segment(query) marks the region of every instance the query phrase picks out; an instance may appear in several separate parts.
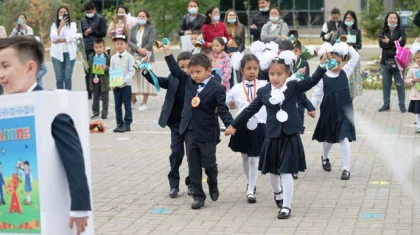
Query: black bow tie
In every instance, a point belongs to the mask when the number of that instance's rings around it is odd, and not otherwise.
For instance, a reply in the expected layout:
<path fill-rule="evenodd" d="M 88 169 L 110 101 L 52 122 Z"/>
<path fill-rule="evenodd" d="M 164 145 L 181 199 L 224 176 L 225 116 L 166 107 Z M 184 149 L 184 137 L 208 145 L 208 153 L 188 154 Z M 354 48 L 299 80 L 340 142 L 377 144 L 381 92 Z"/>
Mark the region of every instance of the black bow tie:
<path fill-rule="evenodd" d="M 202 87 L 206 85 L 203 83 L 197 83 L 197 85 Z"/>
<path fill-rule="evenodd" d="M 120 60 L 122 57 L 122 55 L 119 55 Z"/>
<path fill-rule="evenodd" d="M 255 85 L 253 84 L 246 84 L 247 87 L 253 87 Z"/>

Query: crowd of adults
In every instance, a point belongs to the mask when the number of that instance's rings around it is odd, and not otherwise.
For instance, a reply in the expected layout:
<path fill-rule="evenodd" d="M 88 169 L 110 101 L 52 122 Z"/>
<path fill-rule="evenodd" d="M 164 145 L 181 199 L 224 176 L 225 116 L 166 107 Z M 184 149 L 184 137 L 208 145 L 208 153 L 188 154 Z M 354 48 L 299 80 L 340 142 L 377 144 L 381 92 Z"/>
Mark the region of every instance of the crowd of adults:
<path fill-rule="evenodd" d="M 148 55 L 152 64 L 155 60 L 153 49 L 153 44 L 156 38 L 156 31 L 153 25 L 151 15 L 147 10 L 139 10 L 135 16 L 131 16 L 127 8 L 122 6 L 118 7 L 108 27 L 105 19 L 97 13 L 94 3 L 90 2 L 84 6 L 85 17 L 78 23 L 74 22 L 68 8 L 64 6 L 58 8 L 55 21 L 51 26 L 50 36 L 51 42 L 50 53 L 54 69 L 57 89 L 72 89 L 72 76 L 76 59 L 77 47 L 74 36 L 77 32 L 79 23 L 82 31 L 87 57 L 94 52 L 94 40 L 108 37 L 112 38 L 117 31 L 124 33 L 128 37 L 129 51 L 134 55 L 141 57 Z M 216 7 L 209 7 L 205 14 L 201 14 L 199 0 L 189 0 L 187 4 L 188 13 L 184 15 L 180 23 L 179 36 L 202 34 L 204 41 L 203 47 L 211 48 L 213 39 L 219 37 L 225 37 L 229 53 L 245 51 L 245 39 L 246 27 L 241 24 L 237 12 L 233 9 L 227 10 L 222 21 L 220 10 Z M 400 72 L 390 67 L 396 53 L 395 41 L 399 40 L 402 47 L 406 44 L 406 34 L 400 23 L 400 17 L 395 11 L 386 15 L 379 41 L 379 45 L 382 50 L 381 64 L 384 104 L 378 111 L 385 111 L 390 109 L 390 94 L 393 77 L 398 93 L 400 111 L 405 113 L 405 91 L 404 82 Z M 280 43 L 284 40 L 288 40 L 289 28 L 287 23 L 281 19 L 282 15 L 280 8 L 271 8 L 269 0 L 258 0 L 259 12 L 253 16 L 249 26 L 253 41 L 272 42 Z M 322 40 L 332 44 L 343 35 L 354 35 L 356 41 L 350 44 L 357 50 L 362 49 L 362 34 L 357 22 L 356 14 L 352 11 L 347 11 L 342 19 L 339 9 L 335 8 L 331 12 L 330 20 L 323 25 L 320 36 Z M 134 106 L 137 102 L 137 96 L 142 95 L 143 99 L 138 110 L 147 110 L 148 97 L 156 94 L 155 88 L 142 78 L 141 74 L 137 72 L 132 85 L 132 102 Z M 16 18 L 16 24 L 9 35 L 33 35 L 33 30 L 27 23 L 29 18 L 24 14 L 19 14 Z M 350 80 L 351 93 L 353 98 L 362 93 L 362 81 L 359 63 Z M 89 88 L 89 78 L 87 74 L 85 80 L 88 98 L 92 99 L 92 94 Z M 240 83 L 239 71 L 232 71 L 230 83 L 231 87 L 235 76 Z M 7 37 L 6 29 L 0 25 L 0 38 Z M 111 47 L 110 54 L 114 55 L 116 51 L 113 45 L 107 45 Z"/>

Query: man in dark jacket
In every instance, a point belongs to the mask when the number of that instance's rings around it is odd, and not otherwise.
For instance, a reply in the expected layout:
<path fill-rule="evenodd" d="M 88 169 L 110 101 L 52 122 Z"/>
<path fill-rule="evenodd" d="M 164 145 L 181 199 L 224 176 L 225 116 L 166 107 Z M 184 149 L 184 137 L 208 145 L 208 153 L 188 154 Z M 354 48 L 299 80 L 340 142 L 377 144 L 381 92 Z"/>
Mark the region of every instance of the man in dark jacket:
<path fill-rule="evenodd" d="M 338 29 L 341 26 L 342 22 L 340 19 L 341 17 L 340 10 L 337 8 L 333 8 L 331 11 L 331 17 L 329 21 L 324 23 L 324 24 L 322 28 L 321 34 L 320 36 L 322 40 L 327 42 L 332 43 L 331 40 L 334 34 Z"/>
<path fill-rule="evenodd" d="M 261 30 L 264 24 L 266 24 L 269 20 L 270 0 L 259 0 L 258 3 L 260 13 L 259 11 L 252 19 L 252 24 L 250 27 L 250 32 L 252 36 L 253 34 L 253 41 L 256 41 L 260 40 Z"/>
<path fill-rule="evenodd" d="M 90 54 L 94 53 L 94 41 L 97 39 L 103 39 L 106 35 L 107 30 L 106 21 L 102 16 L 96 13 L 96 8 L 93 2 L 89 2 L 85 4 L 85 11 L 86 15 L 81 21 L 81 28 L 84 40 L 85 47 L 86 53 L 86 58 L 88 58 Z M 89 99 L 93 98 L 92 97 L 92 93 L 89 88 L 89 76 L 90 75 L 86 74 L 85 79 Z"/>

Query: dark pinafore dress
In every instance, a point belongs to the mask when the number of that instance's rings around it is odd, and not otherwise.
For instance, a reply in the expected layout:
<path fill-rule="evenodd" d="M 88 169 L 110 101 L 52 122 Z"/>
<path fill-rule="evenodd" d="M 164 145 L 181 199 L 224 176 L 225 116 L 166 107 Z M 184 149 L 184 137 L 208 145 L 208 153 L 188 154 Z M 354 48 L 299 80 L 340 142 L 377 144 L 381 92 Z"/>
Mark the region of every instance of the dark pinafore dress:
<path fill-rule="evenodd" d="M 320 116 L 312 139 L 320 142 L 337 143 L 346 138 L 351 142 L 356 140 L 356 137 L 354 123 L 354 111 L 347 77 L 346 73 L 342 70 L 338 77 L 328 77 L 326 73 L 322 79 L 323 83 L 324 96 L 321 105 L 320 112 Z"/>

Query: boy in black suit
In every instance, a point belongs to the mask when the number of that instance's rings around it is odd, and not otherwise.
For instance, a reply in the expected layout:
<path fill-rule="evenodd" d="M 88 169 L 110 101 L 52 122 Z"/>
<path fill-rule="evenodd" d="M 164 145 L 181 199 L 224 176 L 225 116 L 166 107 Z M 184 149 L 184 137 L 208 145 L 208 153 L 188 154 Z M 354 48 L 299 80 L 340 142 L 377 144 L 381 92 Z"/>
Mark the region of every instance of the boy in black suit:
<path fill-rule="evenodd" d="M 76 227 L 78 235 L 85 231 L 89 214 L 91 210 L 90 197 L 90 193 L 85 172 L 84 158 L 82 148 L 79 137 L 72 120 L 67 114 L 60 114 L 54 120 L 52 124 L 52 135 L 55 141 L 57 149 L 63 164 L 69 184 L 71 200 L 70 223 L 70 228 Z M 0 83 L 7 94 L 32 92 L 42 90 L 42 89 L 37 83 L 37 76 L 44 59 L 44 47 L 34 38 L 23 36 L 14 36 L 0 40 L 0 66 L 2 71 L 0 74 Z"/>
<path fill-rule="evenodd" d="M 170 48 L 170 44 L 164 46 L 166 56 L 165 59 L 171 72 L 174 77 L 179 79 L 180 86 L 185 86 L 185 96 L 180 128 L 180 134 L 185 134 L 185 138 L 191 183 L 193 187 L 193 198 L 192 209 L 199 209 L 205 205 L 206 194 L 204 192 L 202 186 L 202 168 L 204 168 L 206 173 L 210 196 L 213 201 L 217 200 L 219 196 L 218 183 L 217 179 L 218 171 L 216 160 L 216 146 L 219 140 L 220 135 L 218 122 L 216 116 L 216 109 L 218 114 L 227 127 L 231 123 L 232 117 L 225 102 L 226 98 L 226 93 L 224 87 L 219 83 L 212 79 L 211 72 L 212 69 L 210 60 L 204 54 L 197 54 L 192 57 L 189 66 L 191 76 L 182 71 L 171 54 Z"/>
<path fill-rule="evenodd" d="M 175 78 L 170 74 L 167 78 L 163 77 L 157 77 L 161 88 L 167 89 L 167 92 L 158 123 L 162 128 L 169 127 L 171 131 L 171 154 L 169 157 L 170 165 L 171 169 L 168 175 L 170 187 L 169 197 L 175 198 L 178 196 L 180 179 L 179 168 L 181 166 L 184 154 L 184 135 L 179 134 L 179 129 L 181 121 L 181 114 L 184 104 L 185 86 L 180 86 L 179 79 Z M 193 53 L 187 52 L 181 52 L 177 58 L 177 62 L 180 68 L 188 75 L 190 74 L 189 69 L 189 63 Z M 143 75 L 150 84 L 155 85 L 150 74 L 143 70 Z M 192 196 L 192 188 L 189 176 L 187 176 L 185 181 L 188 187 L 188 194 Z"/>

